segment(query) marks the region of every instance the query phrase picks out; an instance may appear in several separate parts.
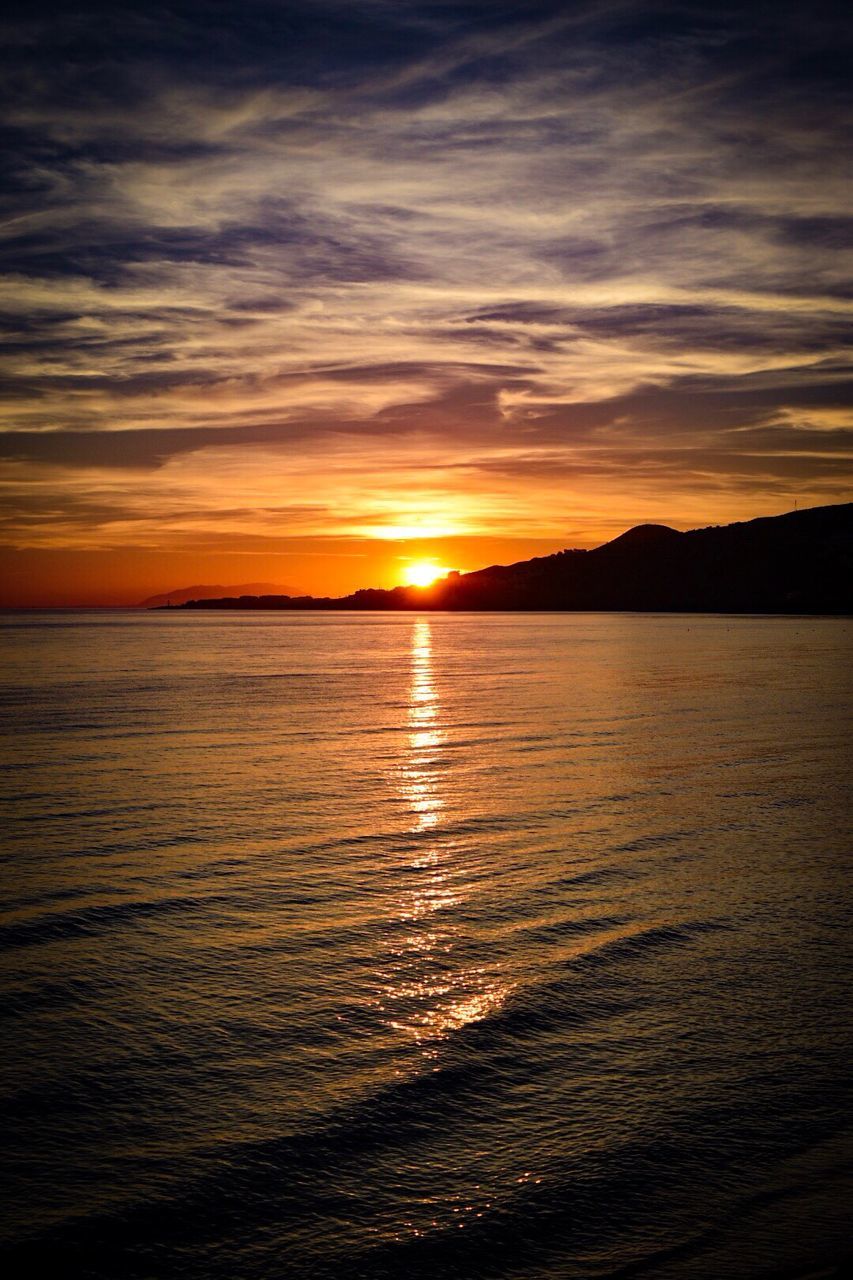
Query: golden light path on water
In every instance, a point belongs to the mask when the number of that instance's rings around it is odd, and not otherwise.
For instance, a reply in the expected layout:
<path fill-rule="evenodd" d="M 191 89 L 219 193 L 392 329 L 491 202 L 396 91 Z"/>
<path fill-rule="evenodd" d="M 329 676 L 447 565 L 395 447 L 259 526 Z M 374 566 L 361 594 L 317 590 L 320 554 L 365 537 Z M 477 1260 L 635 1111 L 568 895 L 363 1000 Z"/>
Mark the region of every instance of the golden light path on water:
<path fill-rule="evenodd" d="M 477 889 L 466 869 L 465 849 L 455 837 L 440 829 L 448 807 L 448 737 L 434 668 L 432 627 L 429 619 L 419 618 L 413 623 L 410 652 L 411 674 L 407 712 L 406 754 L 399 771 L 400 791 L 410 810 L 410 834 L 417 845 L 400 903 L 400 918 L 408 927 L 401 947 L 396 950 L 397 969 L 392 978 L 394 1004 L 406 1008 L 406 1017 L 392 1019 L 391 1025 L 428 1050 L 429 1044 L 489 1015 L 505 1001 L 513 986 L 481 966 L 460 965 L 455 952 L 469 939 L 462 936 L 462 905 Z"/>
<path fill-rule="evenodd" d="M 415 830 L 424 831 L 437 825 L 444 805 L 437 775 L 438 757 L 447 740 L 440 724 L 437 685 L 433 674 L 431 625 L 428 620 L 418 619 L 413 626 L 411 649 L 412 676 L 408 712 L 408 756 L 402 771 L 404 793 L 409 799 L 415 820 Z"/>

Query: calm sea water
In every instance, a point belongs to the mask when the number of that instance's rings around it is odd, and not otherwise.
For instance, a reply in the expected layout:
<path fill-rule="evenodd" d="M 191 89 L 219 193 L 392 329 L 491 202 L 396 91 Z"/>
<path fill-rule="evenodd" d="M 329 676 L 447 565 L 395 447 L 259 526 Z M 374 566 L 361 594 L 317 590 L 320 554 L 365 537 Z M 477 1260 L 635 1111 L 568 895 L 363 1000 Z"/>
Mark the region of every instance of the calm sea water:
<path fill-rule="evenodd" d="M 3 1205 L 2 1254 L 17 1278 L 44 1260 L 58 1277 L 354 1280 L 645 1277 L 674 1280 L 763 1277 L 813 1271 L 846 1249 L 853 1161 L 850 1138 L 851 968 L 849 735 L 851 622 L 840 619 L 579 615 L 186 614 L 12 614 L 0 626 L 5 773 L 2 943 L 4 1142 L 12 1174 Z"/>

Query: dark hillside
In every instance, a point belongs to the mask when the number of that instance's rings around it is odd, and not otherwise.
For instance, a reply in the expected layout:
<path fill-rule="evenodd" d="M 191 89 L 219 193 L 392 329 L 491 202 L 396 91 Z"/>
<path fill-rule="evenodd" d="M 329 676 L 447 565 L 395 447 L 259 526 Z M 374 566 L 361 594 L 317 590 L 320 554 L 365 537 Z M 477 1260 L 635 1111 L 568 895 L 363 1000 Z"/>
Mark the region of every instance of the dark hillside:
<path fill-rule="evenodd" d="M 189 602 L 185 608 L 341 609 L 554 610 L 853 613 L 853 503 L 812 509 L 725 526 L 679 532 L 662 525 L 640 525 L 593 551 L 567 550 L 548 556 L 444 578 L 429 588 L 365 589 L 339 599 L 278 596 L 255 596 Z"/>

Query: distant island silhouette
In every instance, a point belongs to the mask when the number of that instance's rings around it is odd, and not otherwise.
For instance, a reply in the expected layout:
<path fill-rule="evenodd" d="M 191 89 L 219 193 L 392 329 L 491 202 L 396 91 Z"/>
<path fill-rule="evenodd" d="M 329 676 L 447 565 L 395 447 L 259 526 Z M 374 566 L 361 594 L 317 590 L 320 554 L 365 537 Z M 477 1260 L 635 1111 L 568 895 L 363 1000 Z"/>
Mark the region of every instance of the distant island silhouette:
<path fill-rule="evenodd" d="M 197 585 L 175 589 L 150 596 L 140 602 L 136 607 L 153 609 L 163 606 L 181 605 L 192 600 L 197 601 L 239 594 L 264 595 L 271 594 L 288 595 L 294 592 L 295 588 L 281 584 L 255 582 L 237 584 L 221 585 Z"/>
<path fill-rule="evenodd" d="M 266 594 L 189 600 L 177 607 L 186 609 L 536 611 L 642 611 L 777 613 L 853 613 L 853 502 L 683 532 L 656 523 L 640 525 L 594 550 L 569 550 L 508 565 L 491 567 L 463 574 L 454 572 L 427 587 L 399 586 L 392 589 L 367 588 L 339 598 Z"/>

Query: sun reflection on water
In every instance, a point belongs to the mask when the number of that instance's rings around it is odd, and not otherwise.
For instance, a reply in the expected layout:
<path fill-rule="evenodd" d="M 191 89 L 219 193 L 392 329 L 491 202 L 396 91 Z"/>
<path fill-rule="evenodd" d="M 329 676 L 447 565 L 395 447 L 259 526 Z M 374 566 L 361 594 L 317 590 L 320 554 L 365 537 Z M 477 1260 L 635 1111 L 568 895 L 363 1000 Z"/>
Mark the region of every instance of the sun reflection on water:
<path fill-rule="evenodd" d="M 409 851 L 397 906 L 404 933 L 391 945 L 392 962 L 385 976 L 389 1024 L 434 1056 L 429 1045 L 466 1025 L 485 1018 L 503 1003 L 511 987 L 484 966 L 458 964 L 458 946 L 471 941 L 462 932 L 459 909 L 475 892 L 459 840 L 439 825 L 446 820 L 447 796 L 451 775 L 446 757 L 448 744 L 433 662 L 432 631 L 429 619 L 417 619 L 413 626 L 410 652 L 411 678 L 407 708 L 405 755 L 398 772 L 401 797 L 407 802 L 410 818 L 409 837 L 416 843 Z"/>
<path fill-rule="evenodd" d="M 438 726 L 439 710 L 438 695 L 433 672 L 431 623 L 427 620 L 419 619 L 414 624 L 411 649 L 412 675 L 408 713 L 408 757 L 403 770 L 403 790 L 409 801 L 416 820 L 415 830 L 422 831 L 434 826 L 438 823 L 443 805 L 435 772 L 437 753 L 444 744 L 445 736 Z"/>

